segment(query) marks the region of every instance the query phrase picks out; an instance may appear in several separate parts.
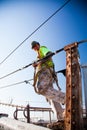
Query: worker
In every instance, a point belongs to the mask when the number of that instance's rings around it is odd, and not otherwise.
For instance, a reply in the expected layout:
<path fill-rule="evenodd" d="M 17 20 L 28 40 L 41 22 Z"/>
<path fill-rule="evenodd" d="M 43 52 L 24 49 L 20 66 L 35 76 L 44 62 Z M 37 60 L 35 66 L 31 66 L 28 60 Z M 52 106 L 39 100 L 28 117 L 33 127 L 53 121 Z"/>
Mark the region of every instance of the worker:
<path fill-rule="evenodd" d="M 46 46 L 41 46 L 39 42 L 35 41 L 33 41 L 32 40 L 31 47 L 37 54 L 37 61 L 39 60 L 39 62 L 34 62 L 33 64 L 32 64 L 35 70 L 34 75 L 34 85 L 33 83 L 36 93 L 43 95 L 50 104 L 53 111 L 54 112 L 56 113 L 57 120 L 62 120 L 63 118 L 63 113 L 62 104 L 66 103 L 65 102 L 65 93 L 61 92 L 60 89 L 60 88 L 57 81 L 57 76 L 54 69 L 54 64 L 52 58 L 52 56 L 50 56 L 52 53 Z M 53 86 L 53 84 L 56 80 L 57 85 L 59 90 L 55 89 Z M 48 56 L 49 54 L 49 57 L 50 58 L 44 59 L 43 58 Z"/>

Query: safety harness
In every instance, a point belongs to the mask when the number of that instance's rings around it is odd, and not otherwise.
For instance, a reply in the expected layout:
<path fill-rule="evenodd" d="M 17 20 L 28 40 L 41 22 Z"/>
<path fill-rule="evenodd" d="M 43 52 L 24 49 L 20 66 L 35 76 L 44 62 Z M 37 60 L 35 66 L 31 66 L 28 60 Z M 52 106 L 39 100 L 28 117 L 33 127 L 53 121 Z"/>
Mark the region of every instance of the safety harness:
<path fill-rule="evenodd" d="M 53 66 L 53 70 L 50 68 L 52 67 L 50 67 L 46 64 L 45 63 L 45 67 L 41 69 L 39 69 L 41 70 L 36 73 L 36 68 L 35 66 L 34 75 L 34 83 L 33 84 L 35 91 L 35 92 L 39 93 L 38 92 L 36 89 L 36 85 L 39 74 L 41 74 L 41 72 L 43 72 L 46 68 L 49 69 L 50 72 L 54 80 L 55 83 L 56 81 L 56 84 L 59 90 L 61 90 L 61 89 L 58 84 L 58 79 L 54 68 Z"/>
<path fill-rule="evenodd" d="M 39 93 L 38 92 L 36 88 L 36 85 L 39 74 L 43 71 L 45 70 L 43 69 L 47 69 L 45 68 L 49 69 L 50 72 L 54 80 L 55 83 L 56 81 L 56 84 L 59 90 L 61 90 L 61 89 L 58 84 L 58 81 L 57 76 L 55 70 L 55 68 L 53 63 L 50 59 L 46 59 L 42 61 L 42 66 L 41 64 L 40 69 L 37 73 L 36 70 L 36 66 L 34 69 L 34 83 L 33 84 L 35 91 L 35 92 Z M 39 51 L 38 52 L 38 56 L 39 60 L 41 57 L 42 59 L 45 54 L 46 56 L 52 53 L 49 49 L 44 46 L 41 46 Z M 50 65 L 47 64 L 51 63 L 50 64 Z M 42 52 L 43 52 L 43 53 L 42 54 Z M 51 69 L 52 68 L 54 69 Z"/>

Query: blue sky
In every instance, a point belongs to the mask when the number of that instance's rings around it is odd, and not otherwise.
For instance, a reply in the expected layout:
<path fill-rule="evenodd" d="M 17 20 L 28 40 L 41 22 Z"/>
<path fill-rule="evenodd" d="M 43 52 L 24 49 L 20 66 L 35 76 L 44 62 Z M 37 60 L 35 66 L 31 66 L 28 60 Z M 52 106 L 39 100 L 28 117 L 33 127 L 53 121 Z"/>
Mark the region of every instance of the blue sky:
<path fill-rule="evenodd" d="M 34 51 L 32 50 L 30 45 L 33 40 L 40 42 L 42 46 L 43 45 L 47 46 L 50 50 L 54 52 L 59 49 L 71 43 L 82 40 L 87 39 L 87 4 L 85 0 L 71 0 L 68 4 L 53 17 L 34 34 L 25 42 L 4 62 L 0 65 L 0 77 L 1 77 L 28 64 L 32 62 L 36 59 L 36 55 Z M 0 63 L 2 62 L 5 57 L 9 54 L 28 36 L 40 25 L 50 16 L 62 5 L 67 1 L 63 0 L 1 0 L 0 3 Z M 49 104 L 46 102 L 44 97 L 36 94 L 32 86 L 26 83 L 14 86 L 8 88 L 0 89 L 0 101 L 2 102 L 9 103 L 12 98 L 13 100 L 13 104 L 25 105 L 29 102 L 30 106 L 44 106 L 49 107 Z M 0 87 L 22 81 L 30 79 L 32 79 L 34 70 L 32 66 L 30 66 L 30 67 L 1 80 L 0 81 Z M 65 68 L 66 66 L 65 52 L 64 51 L 54 56 L 53 57 L 54 62 L 56 71 L 60 70 Z M 80 44 L 78 48 L 80 53 L 80 60 L 81 64 L 86 64 L 87 62 L 87 43 L 82 43 L 84 44 Z M 62 91 L 65 91 L 65 78 L 62 74 L 58 74 L 59 83 L 60 87 L 61 85 Z M 3 110 L 7 112 L 10 110 L 3 108 L 5 107 L 0 106 L 0 111 L 3 112 Z"/>

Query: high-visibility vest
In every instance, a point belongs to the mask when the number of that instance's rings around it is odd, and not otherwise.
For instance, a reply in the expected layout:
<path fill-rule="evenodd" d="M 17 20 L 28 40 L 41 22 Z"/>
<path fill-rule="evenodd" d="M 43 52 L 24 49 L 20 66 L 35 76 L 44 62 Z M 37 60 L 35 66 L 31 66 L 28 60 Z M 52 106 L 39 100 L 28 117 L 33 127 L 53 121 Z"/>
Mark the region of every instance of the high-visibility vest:
<path fill-rule="evenodd" d="M 43 46 L 41 46 L 38 51 L 38 58 L 40 59 L 44 58 L 47 54 L 49 52 L 51 52 L 47 47 Z M 54 65 L 54 64 L 51 58 L 49 58 L 46 62 L 41 64 L 41 68 L 43 66 L 53 67 Z"/>

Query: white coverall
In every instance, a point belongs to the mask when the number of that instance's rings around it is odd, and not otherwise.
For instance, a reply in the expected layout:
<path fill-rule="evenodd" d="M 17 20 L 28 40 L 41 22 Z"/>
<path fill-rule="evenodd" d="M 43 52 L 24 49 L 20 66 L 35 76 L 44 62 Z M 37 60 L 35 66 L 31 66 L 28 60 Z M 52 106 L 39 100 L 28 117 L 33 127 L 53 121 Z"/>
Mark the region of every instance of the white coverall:
<path fill-rule="evenodd" d="M 53 77 L 51 72 L 50 69 L 53 71 L 53 68 L 49 68 L 51 69 L 45 67 L 41 69 L 42 70 L 38 72 L 37 75 L 38 75 L 37 77 L 37 81 L 35 86 L 37 90 L 38 94 L 40 94 L 46 97 L 46 98 L 50 104 L 52 109 L 54 112 L 55 114 L 56 112 L 57 120 L 59 120 L 63 119 L 63 110 L 61 104 L 64 104 L 65 102 L 65 93 L 62 92 L 57 90 L 54 88 L 53 87 Z"/>

